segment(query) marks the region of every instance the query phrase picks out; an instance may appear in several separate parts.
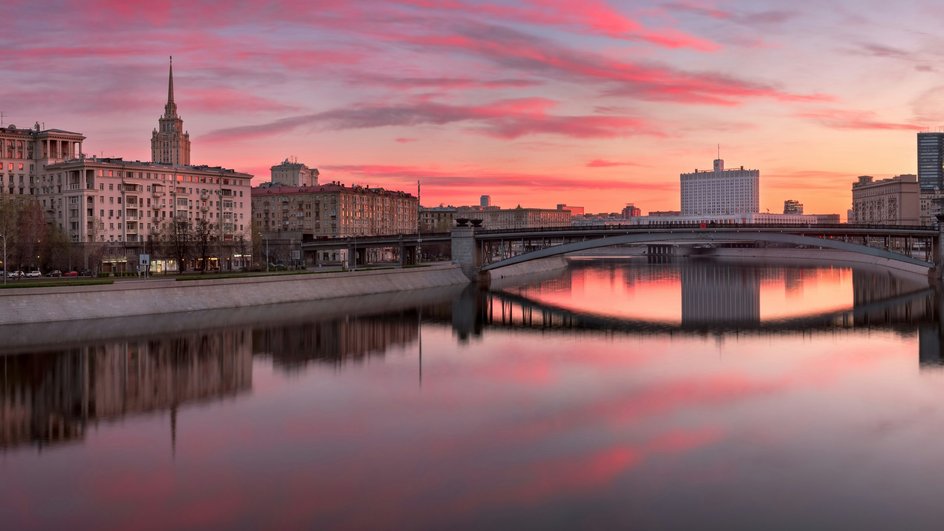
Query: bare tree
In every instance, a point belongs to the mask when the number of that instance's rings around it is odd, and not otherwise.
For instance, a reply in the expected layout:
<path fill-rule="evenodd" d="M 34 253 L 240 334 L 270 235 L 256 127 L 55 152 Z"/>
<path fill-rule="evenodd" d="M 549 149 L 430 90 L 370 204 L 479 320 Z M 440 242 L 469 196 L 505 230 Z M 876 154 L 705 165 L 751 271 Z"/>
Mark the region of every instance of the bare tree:
<path fill-rule="evenodd" d="M 83 244 L 83 250 L 84 260 L 83 269 L 91 271 L 93 275 L 97 275 L 100 269 L 105 250 L 105 243 L 102 237 L 104 230 L 104 222 L 101 218 L 95 217 L 90 222 L 90 226 L 88 232 L 88 241 Z"/>
<path fill-rule="evenodd" d="M 187 261 L 190 257 L 192 249 L 192 238 L 189 221 L 174 218 L 169 221 L 164 230 L 164 239 L 169 247 L 169 254 L 176 260 L 178 267 L 178 272 L 182 273 L 186 272 L 187 266 Z"/>
<path fill-rule="evenodd" d="M 199 218 L 193 226 L 192 235 L 196 253 L 200 258 L 200 272 L 207 272 L 207 268 L 211 245 L 215 239 L 215 232 L 214 225 L 208 221 L 204 215 Z"/>

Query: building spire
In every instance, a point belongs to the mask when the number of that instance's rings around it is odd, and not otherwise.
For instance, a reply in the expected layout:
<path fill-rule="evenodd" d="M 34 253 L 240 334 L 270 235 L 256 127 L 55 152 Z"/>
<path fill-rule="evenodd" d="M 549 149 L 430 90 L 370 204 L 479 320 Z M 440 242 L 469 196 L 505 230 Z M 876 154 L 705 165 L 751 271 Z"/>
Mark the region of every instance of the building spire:
<path fill-rule="evenodd" d="M 165 105 L 164 119 L 177 119 L 177 107 L 174 100 L 172 56 L 170 56 L 169 74 L 168 83 L 168 97 L 167 102 Z"/>

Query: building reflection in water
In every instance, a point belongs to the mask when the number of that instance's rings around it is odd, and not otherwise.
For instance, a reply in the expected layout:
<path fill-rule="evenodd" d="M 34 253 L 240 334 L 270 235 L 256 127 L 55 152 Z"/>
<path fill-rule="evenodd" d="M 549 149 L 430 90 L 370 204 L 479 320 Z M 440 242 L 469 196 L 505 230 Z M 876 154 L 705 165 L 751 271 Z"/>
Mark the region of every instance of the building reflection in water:
<path fill-rule="evenodd" d="M 416 342 L 419 334 L 420 310 L 410 310 L 378 316 L 350 316 L 330 321 L 306 323 L 288 327 L 283 326 L 260 328 L 253 331 L 253 355 L 271 358 L 274 366 L 286 370 L 297 370 L 312 362 L 340 365 L 363 362 L 375 357 L 382 358 L 389 349 L 408 345 Z"/>
<path fill-rule="evenodd" d="M 697 326 L 713 323 L 721 323 L 738 326 L 755 325 L 760 322 L 760 302 L 761 270 L 755 266 L 747 267 L 737 264 L 697 261 L 682 261 L 677 266 L 680 272 L 682 300 L 681 308 L 682 326 Z"/>
<path fill-rule="evenodd" d="M 251 391 L 253 356 L 271 358 L 273 365 L 284 370 L 297 370 L 312 362 L 333 365 L 356 363 L 383 356 L 392 348 L 408 346 L 418 340 L 422 308 L 409 310 L 373 316 L 351 316 L 325 321 L 276 326 L 242 327 L 204 332 L 169 338 L 138 340 L 122 340 L 78 347 L 60 351 L 13 354 L 0 357 L 0 449 L 31 444 L 39 446 L 82 439 L 90 425 L 131 415 L 171 410 L 172 438 L 177 407 L 221 399 Z M 450 315 L 450 305 L 426 309 L 433 319 Z"/>
<path fill-rule="evenodd" d="M 0 383 L 0 447 L 7 448 L 27 444 L 44 445 L 82 439 L 89 425 L 130 415 L 175 409 L 179 406 L 233 396 L 250 390 L 252 383 L 252 363 L 250 333 L 242 328 L 163 339 L 124 341 L 75 348 L 64 351 L 10 355 L 2 357 L 2 379 Z"/>

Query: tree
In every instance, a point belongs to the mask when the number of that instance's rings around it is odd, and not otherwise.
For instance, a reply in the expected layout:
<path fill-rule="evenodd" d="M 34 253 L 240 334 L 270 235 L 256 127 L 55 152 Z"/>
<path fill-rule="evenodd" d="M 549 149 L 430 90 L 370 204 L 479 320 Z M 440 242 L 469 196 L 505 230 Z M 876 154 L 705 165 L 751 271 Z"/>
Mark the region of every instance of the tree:
<path fill-rule="evenodd" d="M 192 247 L 190 223 L 185 220 L 179 219 L 175 217 L 168 222 L 164 229 L 164 239 L 169 247 L 169 254 L 176 260 L 179 274 L 187 271 L 187 262 L 191 254 Z"/>
<path fill-rule="evenodd" d="M 200 258 L 200 272 L 206 272 L 207 268 L 211 245 L 214 240 L 214 225 L 208 221 L 204 215 L 199 218 L 193 226 L 192 231 L 192 239 L 195 246 L 196 253 Z"/>
<path fill-rule="evenodd" d="M 104 222 L 101 218 L 93 217 L 90 222 L 90 227 L 88 231 L 88 241 L 83 244 L 84 262 L 83 267 L 88 270 L 97 275 L 100 269 L 105 250 L 105 243 L 101 236 L 104 231 Z"/>

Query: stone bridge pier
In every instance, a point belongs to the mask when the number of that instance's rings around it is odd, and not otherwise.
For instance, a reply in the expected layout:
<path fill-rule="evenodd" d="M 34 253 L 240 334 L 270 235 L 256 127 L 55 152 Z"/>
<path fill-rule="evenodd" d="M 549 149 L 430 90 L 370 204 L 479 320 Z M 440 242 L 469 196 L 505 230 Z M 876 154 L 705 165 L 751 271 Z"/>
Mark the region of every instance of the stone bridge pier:
<path fill-rule="evenodd" d="M 460 266 L 463 273 L 473 282 L 478 281 L 480 269 L 482 264 L 481 253 L 475 241 L 475 227 L 469 226 L 457 226 L 452 229 L 451 236 L 451 251 L 452 261 Z"/>

